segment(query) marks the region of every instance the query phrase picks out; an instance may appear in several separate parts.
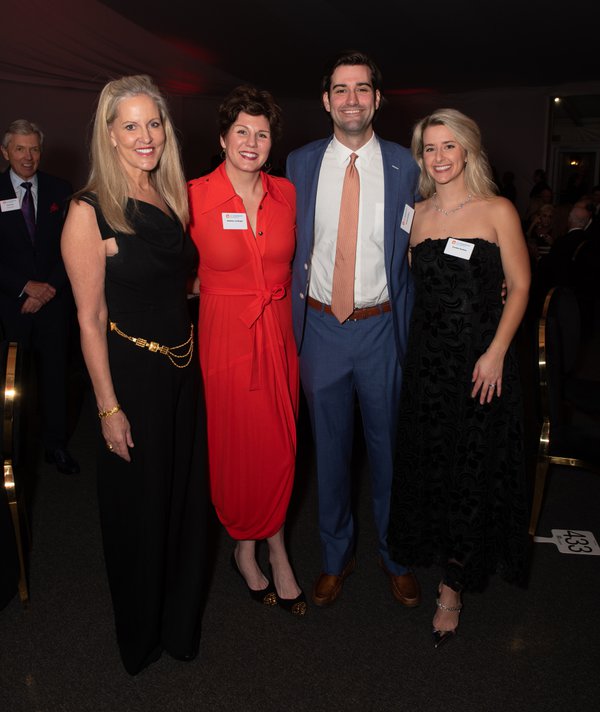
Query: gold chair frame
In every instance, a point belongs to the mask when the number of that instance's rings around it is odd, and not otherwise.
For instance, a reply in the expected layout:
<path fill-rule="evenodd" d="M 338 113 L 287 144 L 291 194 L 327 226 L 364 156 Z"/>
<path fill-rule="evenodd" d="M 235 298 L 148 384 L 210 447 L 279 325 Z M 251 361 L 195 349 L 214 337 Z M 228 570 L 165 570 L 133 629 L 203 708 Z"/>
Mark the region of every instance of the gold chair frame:
<path fill-rule="evenodd" d="M 7 352 L 4 393 L 3 424 L 3 481 L 8 501 L 15 534 L 19 566 L 18 590 L 21 603 L 26 608 L 29 604 L 29 592 L 27 578 L 26 558 L 30 540 L 29 527 L 25 507 L 22 500 L 19 496 L 18 487 L 15 481 L 13 465 L 13 440 L 15 410 L 20 394 L 17 387 L 17 368 L 18 344 L 10 341 Z"/>
<path fill-rule="evenodd" d="M 552 288 L 546 295 L 542 312 L 538 322 L 538 359 L 539 381 L 542 425 L 540 435 L 530 522 L 529 527 L 529 536 L 535 536 L 542 505 L 548 471 L 551 465 L 560 465 L 578 468 L 598 472 L 598 468 L 587 461 L 565 455 L 549 455 L 551 440 L 551 426 L 549 410 L 549 399 L 547 375 L 546 322 L 551 301 L 556 288 Z"/>

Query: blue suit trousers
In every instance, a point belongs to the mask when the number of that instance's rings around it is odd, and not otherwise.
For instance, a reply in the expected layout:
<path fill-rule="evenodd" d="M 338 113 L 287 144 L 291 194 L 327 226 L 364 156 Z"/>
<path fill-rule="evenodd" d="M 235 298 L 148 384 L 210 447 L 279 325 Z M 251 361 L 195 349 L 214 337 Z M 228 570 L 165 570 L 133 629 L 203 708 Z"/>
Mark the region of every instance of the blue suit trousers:
<path fill-rule="evenodd" d="M 315 445 L 319 500 L 319 520 L 323 573 L 339 574 L 353 554 L 355 545 L 354 520 L 351 503 L 351 464 L 354 434 L 355 396 L 359 403 L 368 455 L 374 518 L 378 536 L 378 550 L 388 569 L 395 574 L 405 574 L 407 569 L 390 560 L 387 548 L 387 536 L 396 434 L 397 414 L 401 383 L 401 368 L 398 360 L 391 313 L 385 313 L 362 320 L 339 323 L 332 314 L 309 307 L 307 311 L 304 337 L 300 358 L 300 373 L 310 415 Z"/>

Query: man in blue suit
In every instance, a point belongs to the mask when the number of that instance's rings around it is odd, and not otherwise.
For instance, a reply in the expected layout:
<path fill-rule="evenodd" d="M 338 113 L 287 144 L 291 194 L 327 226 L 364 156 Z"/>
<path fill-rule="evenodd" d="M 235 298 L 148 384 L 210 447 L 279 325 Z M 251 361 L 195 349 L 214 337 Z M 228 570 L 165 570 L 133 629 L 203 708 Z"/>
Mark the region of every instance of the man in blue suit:
<path fill-rule="evenodd" d="M 309 144 L 289 154 L 286 171 L 297 190 L 297 246 L 293 269 L 293 321 L 300 357 L 301 379 L 312 423 L 317 468 L 322 571 L 313 588 L 313 601 L 321 607 L 333 603 L 340 594 L 345 579 L 355 568 L 354 524 L 351 503 L 351 464 L 355 400 L 358 396 L 369 460 L 374 517 L 378 534 L 379 564 L 389 579 L 394 597 L 405 606 L 416 606 L 420 601 L 419 585 L 413 573 L 391 561 L 386 547 L 396 430 L 402 372 L 412 301 L 412 291 L 407 259 L 412 210 L 417 192 L 418 168 L 407 149 L 376 137 L 372 123 L 381 101 L 381 74 L 371 59 L 358 51 L 339 56 L 322 82 L 322 101 L 333 122 L 333 136 Z M 355 165 L 360 179 L 360 193 L 354 281 L 354 312 L 341 323 L 331 311 L 333 274 L 344 175 L 352 154 L 356 154 Z"/>
<path fill-rule="evenodd" d="M 67 474 L 79 473 L 79 466 L 67 450 L 66 376 L 70 323 L 73 312 L 73 300 L 60 251 L 60 239 L 66 202 L 72 190 L 66 181 L 38 171 L 44 135 L 36 125 L 22 118 L 11 123 L 4 135 L 1 148 L 3 157 L 9 162 L 9 169 L 0 176 L 0 323 L 6 340 L 18 342 L 28 361 L 33 356 L 37 366 L 42 432 L 46 461 L 55 465 L 60 472 Z"/>

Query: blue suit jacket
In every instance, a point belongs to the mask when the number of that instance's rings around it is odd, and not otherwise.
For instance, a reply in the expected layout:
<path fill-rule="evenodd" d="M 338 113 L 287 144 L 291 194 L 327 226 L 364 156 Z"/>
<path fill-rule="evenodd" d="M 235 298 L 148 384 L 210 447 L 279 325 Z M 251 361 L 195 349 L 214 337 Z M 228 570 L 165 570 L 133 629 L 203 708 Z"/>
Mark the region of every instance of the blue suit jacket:
<path fill-rule="evenodd" d="M 407 257 L 410 234 L 400 227 L 406 204 L 412 207 L 418 197 L 417 188 L 419 169 L 409 150 L 397 144 L 378 138 L 382 153 L 384 177 L 384 252 L 387 283 L 392 310 L 398 357 L 402 361 L 404 357 L 413 298 L 413 292 Z M 292 297 L 294 330 L 299 352 L 302 346 L 310 275 L 310 268 L 314 239 L 315 205 L 320 168 L 326 148 L 332 137 L 308 144 L 291 153 L 287 161 L 287 176 L 295 184 L 297 199 L 297 245 L 293 266 Z"/>

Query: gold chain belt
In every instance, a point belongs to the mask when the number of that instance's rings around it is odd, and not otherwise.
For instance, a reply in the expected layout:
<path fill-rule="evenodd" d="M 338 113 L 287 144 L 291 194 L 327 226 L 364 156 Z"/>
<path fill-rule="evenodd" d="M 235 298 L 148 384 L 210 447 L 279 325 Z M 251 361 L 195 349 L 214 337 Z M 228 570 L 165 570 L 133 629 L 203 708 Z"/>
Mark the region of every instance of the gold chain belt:
<path fill-rule="evenodd" d="M 146 348 L 153 353 L 159 353 L 167 356 L 171 363 L 178 368 L 184 368 L 188 366 L 191 361 L 193 353 L 193 336 L 194 326 L 190 324 L 190 336 L 186 341 L 179 345 L 170 347 L 161 345 L 156 342 L 147 340 L 143 338 L 130 336 L 119 329 L 115 322 L 110 321 L 110 330 L 141 348 Z M 181 354 L 173 352 L 180 349 L 185 349 L 187 346 L 187 350 Z M 181 363 L 185 359 L 187 359 L 185 363 Z"/>

